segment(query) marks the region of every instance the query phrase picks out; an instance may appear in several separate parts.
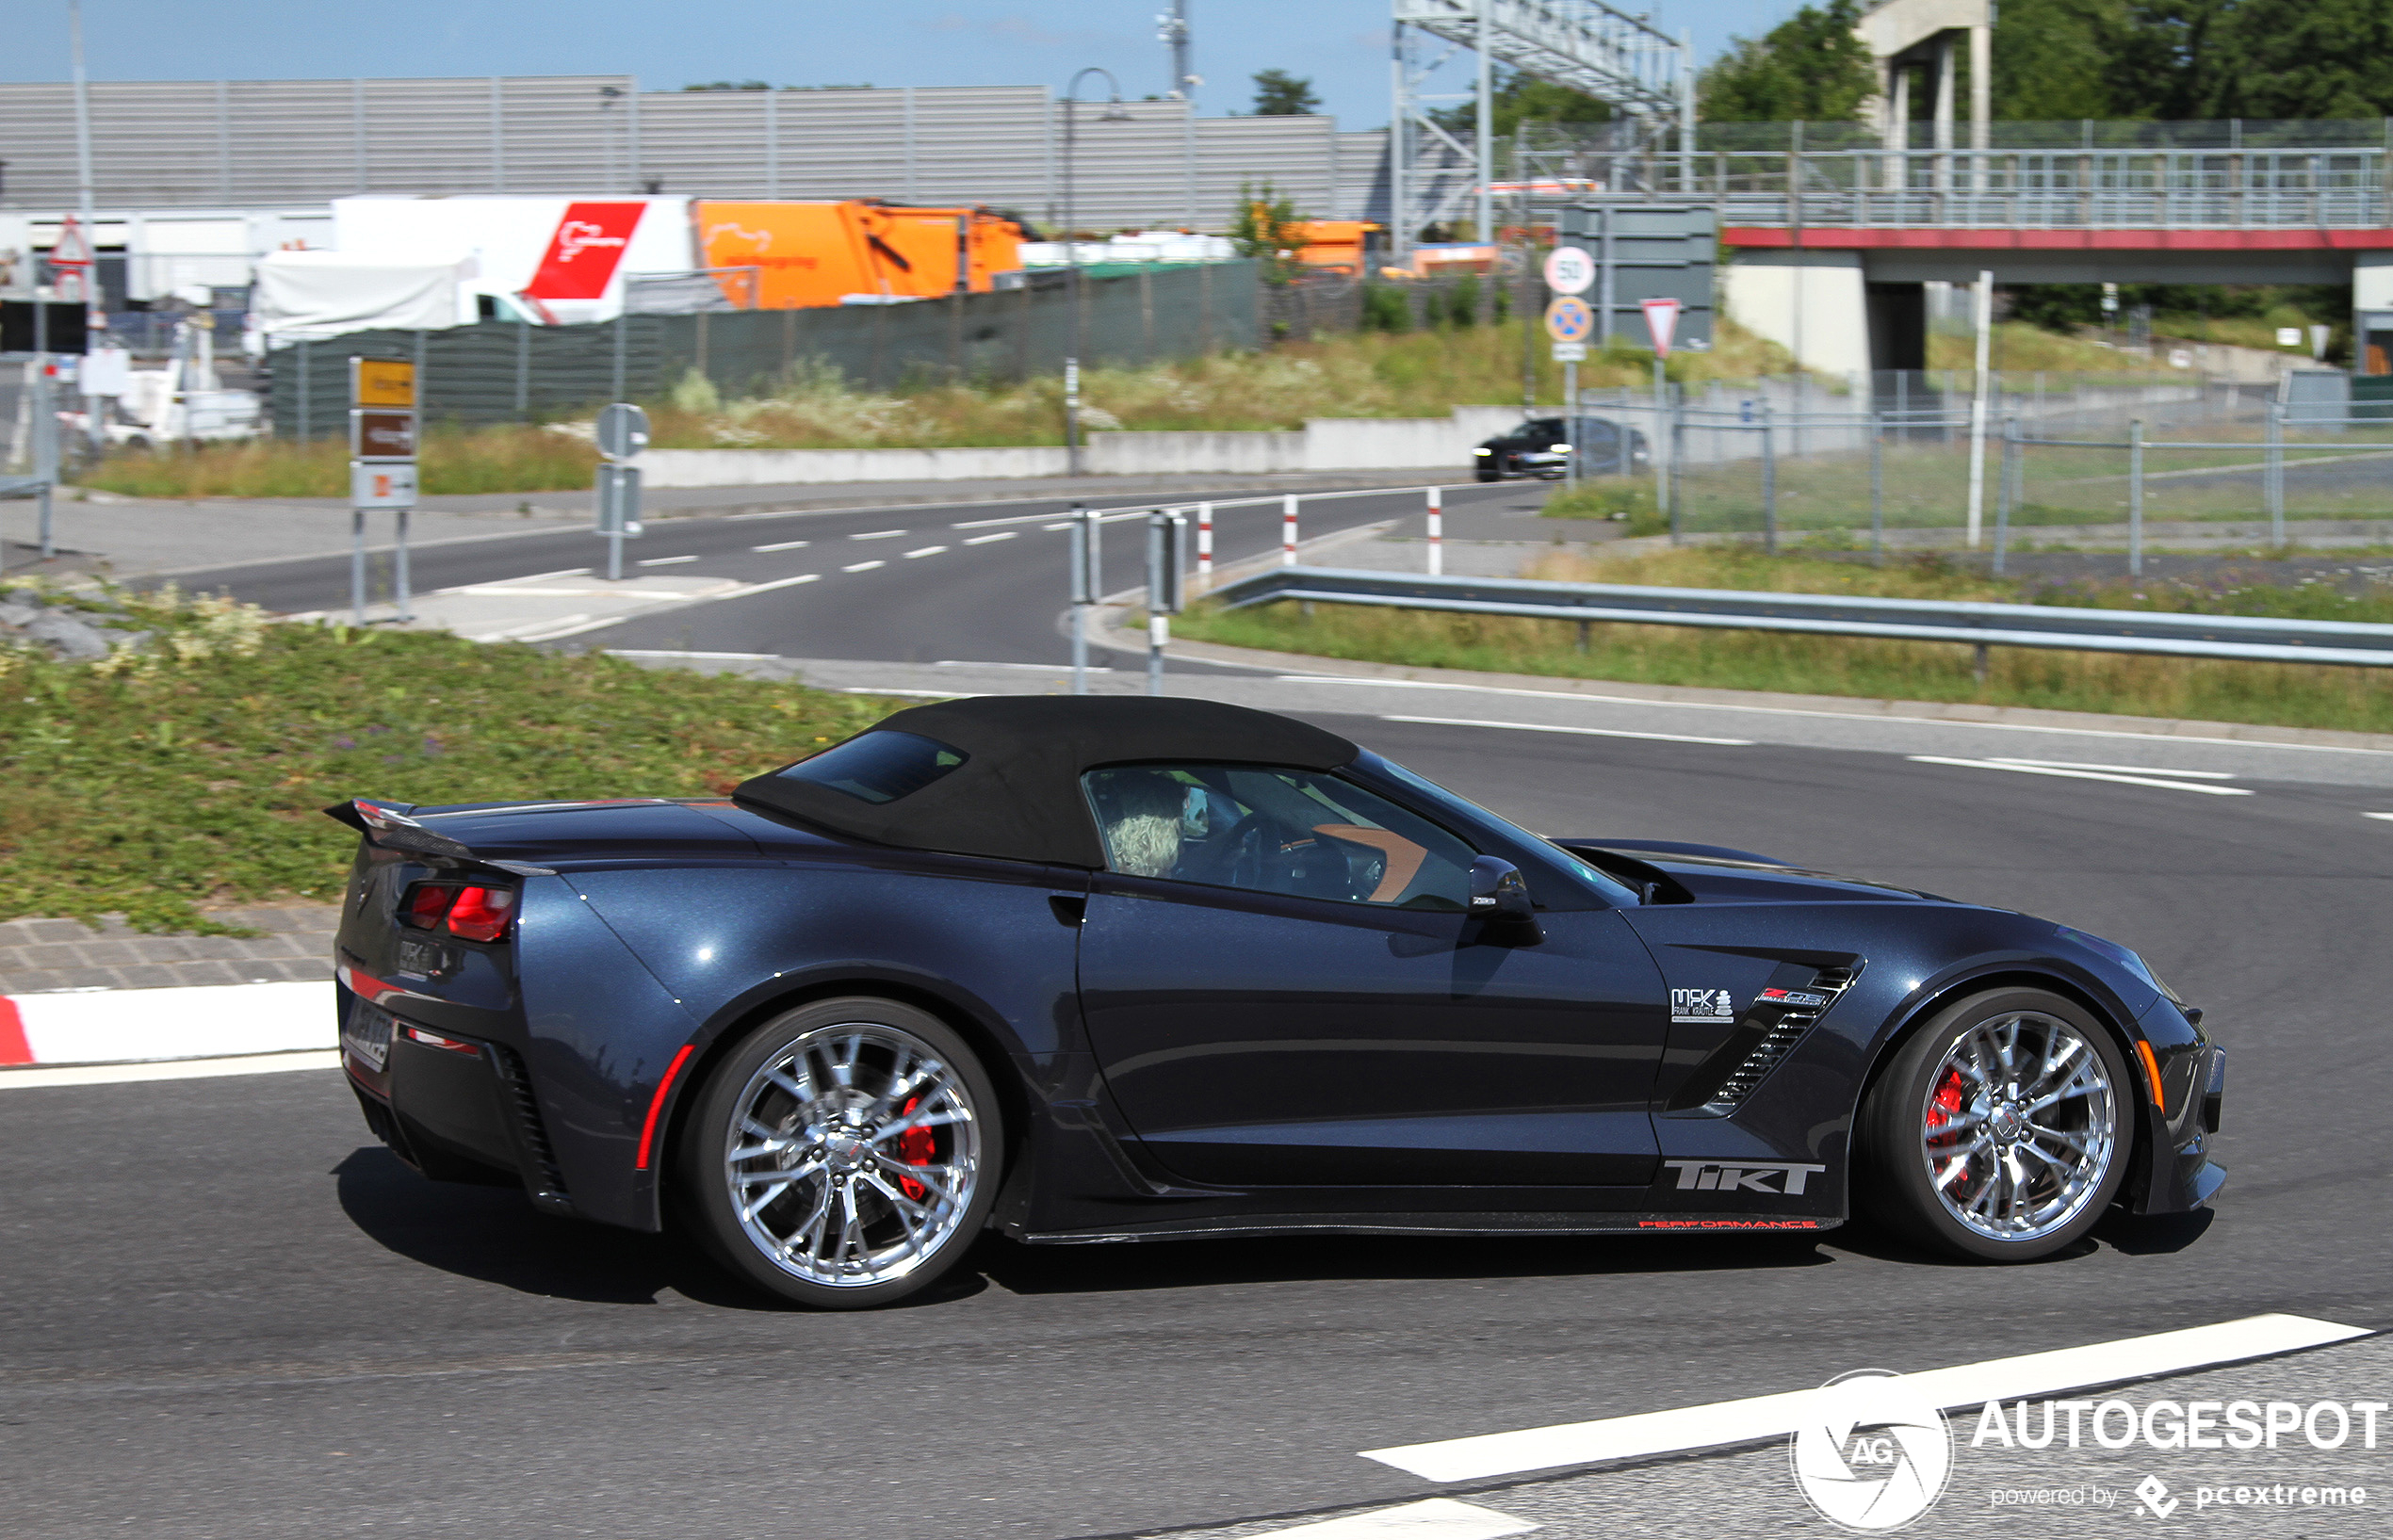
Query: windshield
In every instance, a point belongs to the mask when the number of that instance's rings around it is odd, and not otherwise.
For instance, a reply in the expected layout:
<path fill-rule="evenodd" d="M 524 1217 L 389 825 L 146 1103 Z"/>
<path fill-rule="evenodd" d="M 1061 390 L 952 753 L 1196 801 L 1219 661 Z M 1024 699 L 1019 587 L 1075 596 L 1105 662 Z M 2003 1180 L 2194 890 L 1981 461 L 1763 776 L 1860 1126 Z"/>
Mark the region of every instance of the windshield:
<path fill-rule="evenodd" d="M 1441 808 L 1455 816 L 1452 820 L 1467 827 L 1474 823 L 1494 826 L 1535 852 L 1538 859 L 1578 880 L 1607 907 L 1635 907 L 1644 901 L 1639 892 L 1535 834 L 1381 755 L 1366 754 L 1370 769 L 1419 795 L 1433 808 Z"/>

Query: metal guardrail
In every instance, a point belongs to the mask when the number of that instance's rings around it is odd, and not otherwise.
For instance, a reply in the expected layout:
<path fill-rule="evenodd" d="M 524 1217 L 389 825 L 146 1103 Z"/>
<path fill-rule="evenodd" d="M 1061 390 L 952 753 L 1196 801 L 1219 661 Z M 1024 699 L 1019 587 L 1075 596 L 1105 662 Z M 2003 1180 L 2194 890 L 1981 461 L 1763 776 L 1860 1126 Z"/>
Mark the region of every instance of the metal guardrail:
<path fill-rule="evenodd" d="M 2393 667 L 2393 625 L 2036 606 L 1392 574 L 1385 572 L 1288 566 L 1223 585 L 1213 596 L 1229 608 L 1292 600 L 1594 623 L 1657 624 L 2067 650 L 2158 655 L 2198 658 Z"/>

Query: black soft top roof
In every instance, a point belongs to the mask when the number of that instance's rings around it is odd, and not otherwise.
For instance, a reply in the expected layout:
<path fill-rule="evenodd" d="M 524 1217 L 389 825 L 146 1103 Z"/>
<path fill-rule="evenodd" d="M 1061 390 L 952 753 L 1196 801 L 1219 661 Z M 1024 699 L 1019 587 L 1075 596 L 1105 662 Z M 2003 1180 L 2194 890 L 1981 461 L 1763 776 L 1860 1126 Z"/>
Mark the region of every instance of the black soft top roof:
<path fill-rule="evenodd" d="M 998 696 L 936 703 L 897 712 L 860 736 L 900 731 L 933 739 L 968 755 L 961 767 L 891 801 L 873 802 L 778 770 L 742 783 L 732 795 L 742 805 L 783 815 L 827 833 L 903 848 L 1101 868 L 1106 855 L 1078 780 L 1091 767 L 1146 761 L 1267 764 L 1326 772 L 1351 763 L 1361 751 L 1340 736 L 1276 714 L 1208 701 L 1139 697 L 1049 697 Z"/>

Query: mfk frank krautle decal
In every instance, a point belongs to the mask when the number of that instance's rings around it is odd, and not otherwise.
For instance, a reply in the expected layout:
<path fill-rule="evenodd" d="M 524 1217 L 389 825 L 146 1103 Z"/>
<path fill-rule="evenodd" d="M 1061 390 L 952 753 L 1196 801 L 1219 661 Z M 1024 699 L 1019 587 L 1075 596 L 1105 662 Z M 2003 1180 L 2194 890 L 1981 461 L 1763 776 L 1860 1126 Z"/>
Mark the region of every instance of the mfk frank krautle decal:
<path fill-rule="evenodd" d="M 1671 1018 L 1672 1022 L 1698 1023 L 1734 1021 L 1735 1013 L 1733 997 L 1727 989 L 1671 989 Z"/>

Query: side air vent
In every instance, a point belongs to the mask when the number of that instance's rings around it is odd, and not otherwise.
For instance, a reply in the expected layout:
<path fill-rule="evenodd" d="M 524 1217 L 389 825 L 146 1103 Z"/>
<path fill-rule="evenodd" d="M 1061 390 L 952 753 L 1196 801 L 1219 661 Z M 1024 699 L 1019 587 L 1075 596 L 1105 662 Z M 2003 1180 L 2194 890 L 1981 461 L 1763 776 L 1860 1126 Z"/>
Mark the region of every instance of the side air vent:
<path fill-rule="evenodd" d="M 1803 1037 L 1859 975 L 1860 965 L 1819 969 L 1802 994 L 1825 997 L 1823 1004 L 1798 1003 L 1787 1007 L 1741 1062 L 1728 1075 L 1704 1104 L 1704 1110 L 1722 1116 L 1734 1112 Z"/>
<path fill-rule="evenodd" d="M 505 1088 L 507 1109 L 530 1174 L 536 1176 L 530 1197 L 536 1207 L 554 1212 L 571 1213 L 574 1208 L 552 1148 L 522 1058 L 510 1046 L 495 1043 L 489 1045 Z"/>

